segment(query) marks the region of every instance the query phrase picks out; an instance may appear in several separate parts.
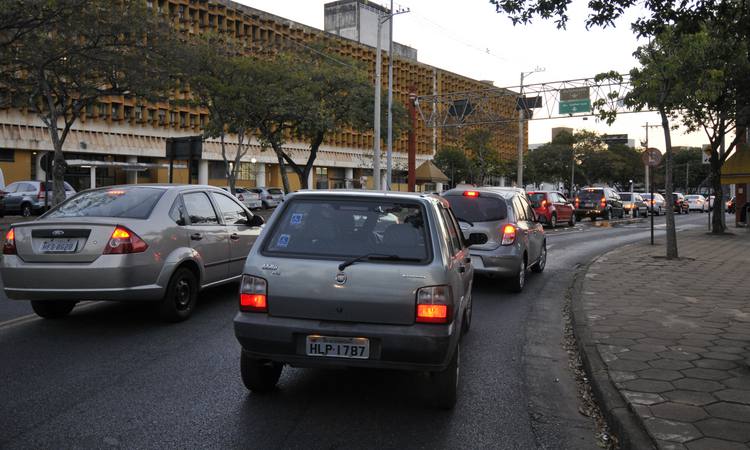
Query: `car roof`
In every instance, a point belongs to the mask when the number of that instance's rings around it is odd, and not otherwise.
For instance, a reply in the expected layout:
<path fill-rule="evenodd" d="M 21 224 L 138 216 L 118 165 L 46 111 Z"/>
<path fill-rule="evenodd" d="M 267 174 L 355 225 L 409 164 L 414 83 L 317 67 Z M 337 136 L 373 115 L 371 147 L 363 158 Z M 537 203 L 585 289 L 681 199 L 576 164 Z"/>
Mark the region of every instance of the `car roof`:
<path fill-rule="evenodd" d="M 489 187 L 485 186 L 481 187 L 467 189 L 461 188 L 455 188 L 443 193 L 442 196 L 454 196 L 461 195 L 465 192 L 470 191 L 475 191 L 481 193 L 489 194 L 506 199 L 512 198 L 514 195 L 521 194 L 526 195 L 526 191 L 519 188 L 507 187 Z"/>
<path fill-rule="evenodd" d="M 312 197 L 322 197 L 376 198 L 392 200 L 416 200 L 427 201 L 433 203 L 441 203 L 446 206 L 450 205 L 445 199 L 433 194 L 414 192 L 390 191 L 378 191 L 347 189 L 331 189 L 327 190 L 302 190 L 289 194 L 288 199 Z"/>

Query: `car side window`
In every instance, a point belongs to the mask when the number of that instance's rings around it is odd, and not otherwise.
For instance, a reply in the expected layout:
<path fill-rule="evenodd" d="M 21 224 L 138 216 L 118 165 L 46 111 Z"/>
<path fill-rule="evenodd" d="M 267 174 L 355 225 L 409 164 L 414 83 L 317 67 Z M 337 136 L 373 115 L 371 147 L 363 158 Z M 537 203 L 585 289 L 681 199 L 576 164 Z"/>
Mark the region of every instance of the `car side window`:
<path fill-rule="evenodd" d="M 187 216 L 184 206 L 180 198 L 178 198 L 174 203 L 171 208 L 169 214 L 170 218 L 178 225 L 183 226 L 188 223 Z"/>
<path fill-rule="evenodd" d="M 13 193 L 17 192 L 18 187 L 18 183 L 12 183 L 10 184 L 3 190 L 7 193 Z"/>
<path fill-rule="evenodd" d="M 526 198 L 520 197 L 520 200 L 525 210 L 526 216 L 528 221 L 534 221 L 536 216 L 532 208 Z"/>
<path fill-rule="evenodd" d="M 525 208 L 518 197 L 514 197 L 512 201 L 513 207 L 517 222 L 528 220 L 526 213 Z"/>
<path fill-rule="evenodd" d="M 441 213 L 446 228 L 448 232 L 448 236 L 451 250 L 451 254 L 454 255 L 459 252 L 462 248 L 462 244 L 456 228 L 453 221 L 450 212 L 446 208 L 440 207 L 439 209 Z"/>
<path fill-rule="evenodd" d="M 207 195 L 202 192 L 194 192 L 192 193 L 184 194 L 183 199 L 186 211 L 190 219 L 191 224 L 196 225 L 215 225 L 219 223 L 219 221 L 215 211 Z"/>
<path fill-rule="evenodd" d="M 221 212 L 225 224 L 229 225 L 242 224 L 247 224 L 247 217 L 244 208 L 240 205 L 236 201 L 225 195 L 216 193 L 212 193 L 213 197 L 217 204 Z"/>

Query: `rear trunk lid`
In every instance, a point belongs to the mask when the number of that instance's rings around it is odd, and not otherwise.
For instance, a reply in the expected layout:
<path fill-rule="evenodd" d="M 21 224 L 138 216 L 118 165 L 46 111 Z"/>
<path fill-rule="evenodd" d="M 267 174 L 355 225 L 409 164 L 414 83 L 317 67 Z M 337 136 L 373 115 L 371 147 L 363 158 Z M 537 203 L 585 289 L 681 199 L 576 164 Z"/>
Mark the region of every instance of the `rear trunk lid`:
<path fill-rule="evenodd" d="M 268 308 L 271 316 L 329 321 L 408 325 L 415 322 L 416 294 L 419 288 L 430 284 L 424 275 L 424 265 L 418 270 L 419 276 L 409 277 L 409 265 L 394 266 L 392 262 L 386 263 L 360 262 L 348 267 L 343 271 L 338 271 L 338 265 L 343 261 L 329 261 L 275 258 L 263 261 L 276 267 L 283 278 L 268 276 Z"/>
<path fill-rule="evenodd" d="M 85 218 L 85 221 L 79 218 L 59 219 L 52 221 L 35 221 L 14 226 L 17 254 L 23 261 L 37 263 L 89 263 L 94 261 L 102 254 L 117 224 L 110 219 Z"/>

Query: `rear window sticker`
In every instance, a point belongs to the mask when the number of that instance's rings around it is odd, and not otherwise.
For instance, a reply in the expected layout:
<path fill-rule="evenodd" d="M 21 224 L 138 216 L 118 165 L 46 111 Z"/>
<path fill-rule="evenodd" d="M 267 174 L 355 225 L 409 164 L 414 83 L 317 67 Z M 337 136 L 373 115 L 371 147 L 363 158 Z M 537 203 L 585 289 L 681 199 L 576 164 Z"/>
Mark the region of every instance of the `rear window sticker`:
<path fill-rule="evenodd" d="M 283 234 L 279 236 L 277 243 L 277 247 L 285 248 L 288 246 L 290 239 L 290 235 L 286 234 Z"/>
<path fill-rule="evenodd" d="M 298 225 L 302 224 L 304 215 L 303 213 L 295 213 L 291 215 L 290 225 Z"/>

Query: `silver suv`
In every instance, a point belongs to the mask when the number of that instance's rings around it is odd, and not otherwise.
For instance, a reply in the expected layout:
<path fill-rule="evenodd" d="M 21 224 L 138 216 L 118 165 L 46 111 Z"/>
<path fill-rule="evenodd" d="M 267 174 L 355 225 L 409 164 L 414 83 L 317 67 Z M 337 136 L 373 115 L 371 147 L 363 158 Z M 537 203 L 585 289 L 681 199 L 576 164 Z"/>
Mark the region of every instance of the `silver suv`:
<path fill-rule="evenodd" d="M 52 196 L 53 182 L 31 181 L 19 181 L 10 184 L 3 190 L 6 192 L 5 199 L 5 210 L 6 214 L 19 214 L 26 217 L 44 212 L 45 207 L 52 207 Z M 70 184 L 64 181 L 66 199 L 76 194 L 76 192 Z M 49 192 L 50 196 L 45 206 L 45 198 Z"/>
<path fill-rule="evenodd" d="M 521 292 L 525 284 L 527 270 L 542 272 L 545 268 L 547 256 L 546 239 L 543 228 L 529 203 L 525 190 L 514 188 L 503 188 L 483 187 L 468 189 L 454 189 L 442 194 L 450 203 L 452 209 L 460 223 L 464 235 L 477 244 L 470 248 L 471 259 L 476 273 L 507 278 L 512 291 Z"/>
<path fill-rule="evenodd" d="M 471 291 L 473 270 L 467 246 L 446 200 L 430 195 L 352 191 L 303 191 L 289 195 L 272 217 L 248 256 L 240 286 L 239 311 L 234 320 L 235 334 L 241 345 L 241 376 L 246 387 L 257 393 L 274 389 L 285 364 L 297 367 L 355 367 L 397 369 L 429 372 L 432 383 L 429 396 L 438 407 L 451 408 L 455 405 L 460 359 L 460 336 L 471 326 Z"/>

